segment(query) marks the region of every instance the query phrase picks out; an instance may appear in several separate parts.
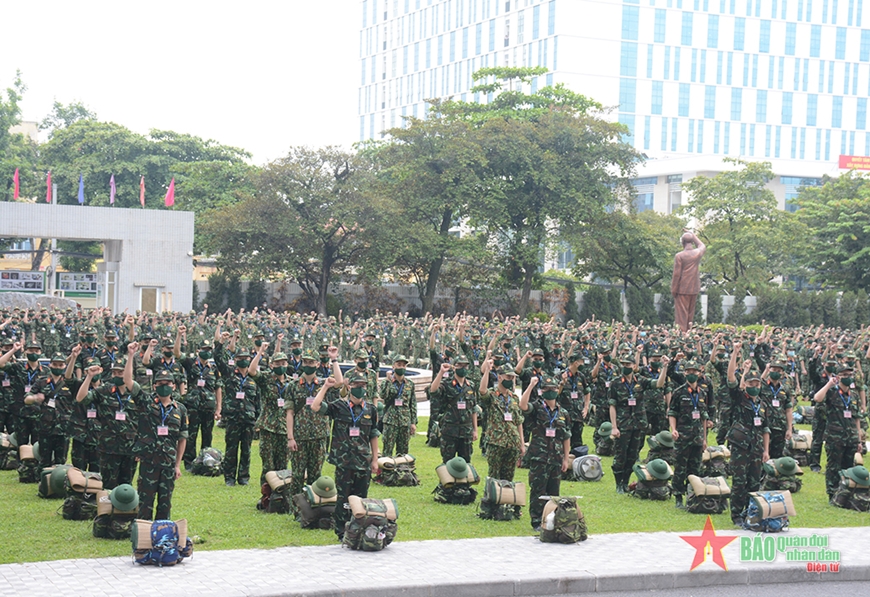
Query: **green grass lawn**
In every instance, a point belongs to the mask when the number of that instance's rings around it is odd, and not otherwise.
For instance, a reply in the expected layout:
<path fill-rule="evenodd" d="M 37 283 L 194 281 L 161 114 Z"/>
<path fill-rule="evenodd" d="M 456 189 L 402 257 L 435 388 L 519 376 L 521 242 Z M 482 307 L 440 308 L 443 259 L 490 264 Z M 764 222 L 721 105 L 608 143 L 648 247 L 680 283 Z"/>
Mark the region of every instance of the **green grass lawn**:
<path fill-rule="evenodd" d="M 259 446 L 254 442 L 250 486 L 225 487 L 222 477 L 208 478 L 185 474 L 177 483 L 173 498 L 173 519 L 188 519 L 191 534 L 199 536 L 205 541 L 195 549 L 206 550 L 336 544 L 333 531 L 303 530 L 290 516 L 261 513 L 254 508 L 261 492 L 256 483 L 260 473 Z M 130 542 L 97 539 L 92 536 L 91 522 L 64 521 L 58 511 L 62 501 L 38 499 L 36 485 L 19 483 L 16 471 L 0 471 L 0 533 L 9 540 L 0 545 L 0 563 L 36 561 L 83 557 L 126 556 L 131 554 Z M 420 487 L 404 488 L 383 487 L 372 483 L 370 497 L 398 499 L 400 515 L 397 541 L 532 535 L 527 511 L 521 520 L 507 522 L 485 521 L 476 517 L 477 505 L 457 506 L 434 503 L 431 492 L 438 483 L 434 470 L 440 459 L 439 450 L 426 447 L 424 436 L 412 438 L 411 452 L 417 459 L 417 473 L 422 483 Z M 610 470 L 611 457 L 602 457 L 606 477 L 600 482 L 562 482 L 561 494 L 582 496 L 581 506 L 591 534 L 645 531 L 698 531 L 703 527 L 704 517 L 675 510 L 672 502 L 653 502 L 616 494 Z M 869 515 L 828 506 L 824 489 L 824 476 L 807 470 L 803 478 L 803 490 L 793 498 L 799 515 L 792 519 L 792 527 L 866 526 Z M 472 460 L 482 479 L 487 474 L 486 462 L 477 449 Z M 732 526 L 728 512 L 713 517 L 717 529 Z M 515 480 L 527 482 L 528 470 L 519 469 Z M 224 446 L 223 431 L 216 428 L 216 445 Z M 323 473 L 332 475 L 333 467 L 327 464 Z M 425 429 L 427 422 L 423 417 L 418 428 Z M 592 430 L 586 428 L 585 435 L 588 442 Z"/>

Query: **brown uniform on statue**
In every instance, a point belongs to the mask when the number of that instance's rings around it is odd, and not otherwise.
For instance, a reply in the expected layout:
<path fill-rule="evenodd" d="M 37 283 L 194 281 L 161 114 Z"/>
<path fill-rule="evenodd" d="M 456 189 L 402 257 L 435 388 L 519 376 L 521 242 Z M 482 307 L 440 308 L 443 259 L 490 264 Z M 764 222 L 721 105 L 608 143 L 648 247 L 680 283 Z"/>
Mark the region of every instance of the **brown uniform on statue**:
<path fill-rule="evenodd" d="M 687 232 L 681 236 L 683 250 L 675 255 L 671 291 L 674 300 L 675 320 L 683 332 L 687 331 L 690 327 L 694 318 L 697 297 L 700 291 L 699 263 L 706 250 L 704 243 L 693 232 Z"/>

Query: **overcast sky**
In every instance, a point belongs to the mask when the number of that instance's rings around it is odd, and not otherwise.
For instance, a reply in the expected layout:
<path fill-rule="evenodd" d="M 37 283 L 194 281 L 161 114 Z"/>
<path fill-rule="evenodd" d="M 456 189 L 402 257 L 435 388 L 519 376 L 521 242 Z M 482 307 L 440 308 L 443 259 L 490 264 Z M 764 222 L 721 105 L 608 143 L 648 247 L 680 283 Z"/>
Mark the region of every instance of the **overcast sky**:
<path fill-rule="evenodd" d="M 103 120 L 116 122 L 142 134 L 153 128 L 192 134 L 251 151 L 257 164 L 283 156 L 291 145 L 349 145 L 358 140 L 357 89 L 359 78 L 359 32 L 361 3 L 357 0 L 248 0 L 241 2 L 186 0 L 58 1 L 20 0 L 3 3 L 0 60 L 0 90 L 11 86 L 18 68 L 28 89 L 23 102 L 23 120 L 39 121 L 50 111 L 54 99 L 64 103 L 80 100 Z"/>

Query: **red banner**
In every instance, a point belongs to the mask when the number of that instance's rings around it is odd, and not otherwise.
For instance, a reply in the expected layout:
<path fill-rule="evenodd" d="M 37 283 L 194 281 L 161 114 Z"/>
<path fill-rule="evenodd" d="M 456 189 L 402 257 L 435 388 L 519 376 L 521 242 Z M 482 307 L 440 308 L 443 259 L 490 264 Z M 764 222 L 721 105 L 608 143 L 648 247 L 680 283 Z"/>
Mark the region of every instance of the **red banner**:
<path fill-rule="evenodd" d="M 856 170 L 870 170 L 870 157 L 859 156 L 839 155 L 839 168 L 849 170 L 855 169 Z"/>

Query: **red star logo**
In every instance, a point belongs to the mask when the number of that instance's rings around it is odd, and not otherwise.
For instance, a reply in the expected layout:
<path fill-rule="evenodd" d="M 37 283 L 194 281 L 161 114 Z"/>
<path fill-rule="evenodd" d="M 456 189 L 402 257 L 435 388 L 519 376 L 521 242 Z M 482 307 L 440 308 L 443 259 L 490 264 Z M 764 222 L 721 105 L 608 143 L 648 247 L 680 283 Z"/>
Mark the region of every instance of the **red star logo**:
<path fill-rule="evenodd" d="M 708 515 L 703 532 L 700 536 L 679 536 L 697 550 L 690 569 L 693 570 L 706 561 L 708 544 L 712 555 L 713 562 L 723 569 L 727 571 L 727 567 L 722 552 L 723 548 L 737 538 L 736 536 L 717 536 L 714 529 L 711 517 Z"/>

